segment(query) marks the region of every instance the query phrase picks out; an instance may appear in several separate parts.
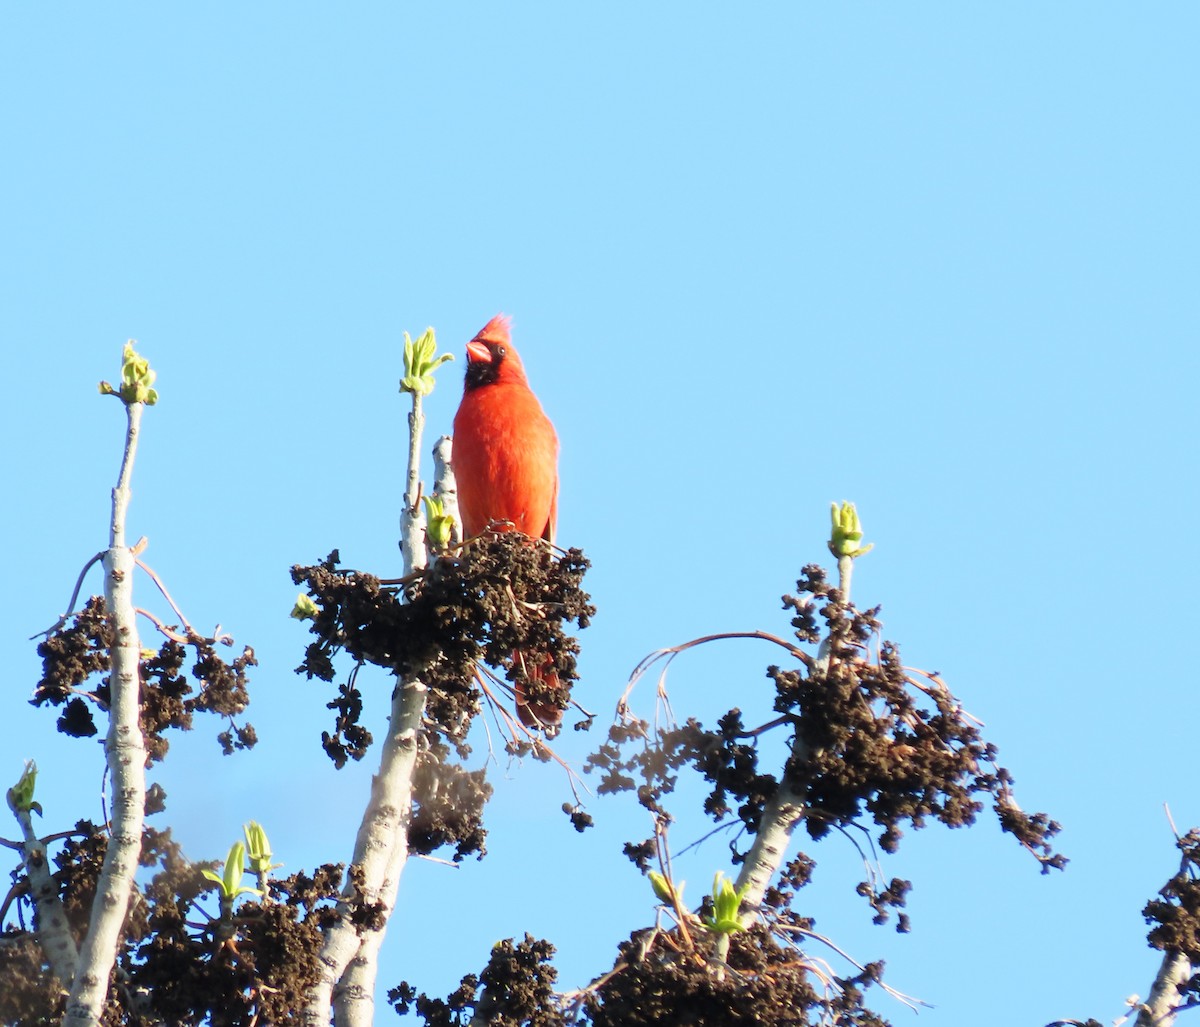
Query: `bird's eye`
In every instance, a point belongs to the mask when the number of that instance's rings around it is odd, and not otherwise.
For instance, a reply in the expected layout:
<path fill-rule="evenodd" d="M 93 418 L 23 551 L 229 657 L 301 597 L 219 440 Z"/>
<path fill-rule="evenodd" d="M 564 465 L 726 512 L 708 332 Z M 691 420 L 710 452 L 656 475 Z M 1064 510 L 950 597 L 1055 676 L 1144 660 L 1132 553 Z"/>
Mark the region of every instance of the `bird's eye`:
<path fill-rule="evenodd" d="M 506 354 L 506 348 L 503 346 L 498 346 L 496 352 L 498 357 L 504 357 Z"/>

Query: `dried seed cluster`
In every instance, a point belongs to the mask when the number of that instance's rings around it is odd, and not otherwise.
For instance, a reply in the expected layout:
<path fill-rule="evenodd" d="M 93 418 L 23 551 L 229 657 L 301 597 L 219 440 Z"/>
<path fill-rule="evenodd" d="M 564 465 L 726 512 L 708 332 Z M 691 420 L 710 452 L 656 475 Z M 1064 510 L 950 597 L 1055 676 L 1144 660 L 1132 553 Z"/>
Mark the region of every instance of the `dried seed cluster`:
<path fill-rule="evenodd" d="M 247 648 L 228 664 L 218 655 L 213 641 L 192 633 L 186 635 L 186 644 L 167 638 L 156 652 L 141 660 L 140 725 L 144 734 L 148 765 L 164 758 L 170 745 L 165 733 L 168 729 L 191 730 L 195 712 L 209 712 L 225 718 L 229 727 L 217 735 L 224 754 L 253 747 L 258 737 L 252 725 L 237 722 L 249 703 L 247 668 L 258 665 L 252 649 Z M 34 691 L 33 706 L 58 705 L 65 707 L 57 722 L 59 732 L 76 737 L 91 737 L 97 733 L 92 708 L 107 712 L 111 697 L 108 674 L 112 670 L 109 652 L 115 641 L 115 631 L 102 597 L 92 596 L 78 613 L 37 647 L 43 662 L 43 675 Z M 193 662 L 188 674 L 183 673 L 190 649 Z"/>
<path fill-rule="evenodd" d="M 1159 891 L 1160 897 L 1150 901 L 1142 911 L 1147 923 L 1153 925 L 1148 935 L 1150 946 L 1162 950 L 1182 952 L 1193 966 L 1200 966 L 1200 853 L 1200 829 L 1194 829 L 1178 840 L 1177 845 L 1183 855 L 1179 871 Z M 1200 1000 L 1200 975 L 1191 978 L 1179 1001 Z"/>
<path fill-rule="evenodd" d="M 531 701 L 551 701 L 565 708 L 576 673 L 577 641 L 565 631 L 569 621 L 586 628 L 595 611 L 580 584 L 589 562 L 575 549 L 556 559 L 550 551 L 514 533 L 500 533 L 476 541 L 456 555 L 439 557 L 401 587 L 385 585 L 371 575 L 340 568 L 336 550 L 320 565 L 292 568 L 293 581 L 307 587 L 319 610 L 310 628 L 315 636 L 297 672 L 332 683 L 335 676 L 334 658 L 344 650 L 356 664 L 328 706 L 336 712 L 334 729 L 322 735 L 323 748 L 338 767 L 364 756 L 373 739 L 361 722 L 363 706 L 357 670 L 367 662 L 391 672 L 399 682 L 416 675 L 427 687 L 425 747 L 418 758 L 409 841 L 414 851 L 427 854 L 444 845 L 454 845 L 456 860 L 485 852 L 482 812 L 491 791 L 482 771 L 469 771 L 448 759 L 451 744 L 463 759 L 471 752 L 464 739 L 482 700 L 475 669 L 479 661 L 505 670 L 508 680 L 524 688 Z M 545 653 L 561 686 L 551 692 L 529 678 L 517 652 Z M 512 752 L 548 758 L 545 748 L 522 740 L 509 746 Z"/>
<path fill-rule="evenodd" d="M 570 621 L 585 629 L 595 611 L 580 583 L 589 563 L 577 549 L 555 558 L 547 547 L 532 545 L 517 533 L 501 533 L 476 541 L 456 555 L 439 557 L 402 587 L 385 586 L 375 576 L 339 568 L 336 550 L 320 565 L 292 568 L 292 580 L 307 587 L 319 610 L 310 628 L 315 636 L 297 672 L 332 683 L 336 674 L 332 659 L 343 650 L 359 665 L 370 662 L 402 678 L 416 674 L 430 689 L 427 713 L 435 730 L 454 742 L 463 738 L 481 699 L 474 675 L 478 662 L 503 669 L 509 681 L 522 684 L 530 698 L 551 700 L 565 710 L 575 678 L 578 642 L 564 630 Z M 327 750 L 336 763 L 363 756 L 371 740 L 358 723 L 363 705 L 352 676 L 331 705 L 338 713 L 335 729 L 326 739 Z M 544 653 L 562 687 L 544 695 L 514 653 Z"/>

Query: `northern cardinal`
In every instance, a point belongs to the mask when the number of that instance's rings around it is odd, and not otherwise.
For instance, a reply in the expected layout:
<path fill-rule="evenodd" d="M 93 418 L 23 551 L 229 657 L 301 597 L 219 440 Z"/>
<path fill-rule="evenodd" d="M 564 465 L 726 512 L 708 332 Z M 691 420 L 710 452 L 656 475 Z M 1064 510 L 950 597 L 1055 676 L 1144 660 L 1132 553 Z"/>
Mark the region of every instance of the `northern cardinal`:
<path fill-rule="evenodd" d="M 501 314 L 491 319 L 468 344 L 463 397 L 454 420 L 453 459 L 464 538 L 474 537 L 492 525 L 498 530 L 514 530 L 553 542 L 557 517 L 558 479 L 557 466 L 558 442 L 555 429 L 530 388 L 520 359 L 511 341 L 509 319 Z M 522 686 L 516 685 L 517 716 L 525 726 L 555 729 L 562 719 L 562 710 L 551 703 L 526 703 Z M 529 677 L 557 688 L 558 678 L 544 668 L 550 661 L 536 654 L 521 654 Z"/>

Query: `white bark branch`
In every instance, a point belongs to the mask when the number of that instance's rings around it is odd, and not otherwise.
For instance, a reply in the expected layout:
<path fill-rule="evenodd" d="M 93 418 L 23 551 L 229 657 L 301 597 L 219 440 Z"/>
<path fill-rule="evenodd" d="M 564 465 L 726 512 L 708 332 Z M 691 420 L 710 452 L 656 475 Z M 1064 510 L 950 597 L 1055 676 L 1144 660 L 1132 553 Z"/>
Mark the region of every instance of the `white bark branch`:
<path fill-rule="evenodd" d="M 37 940 L 50 962 L 51 967 L 65 992 L 77 973 L 78 951 L 59 894 L 59 888 L 50 871 L 46 846 L 33 828 L 31 810 L 13 808 L 14 814 L 21 828 L 24 840 L 22 854 L 37 915 Z"/>
<path fill-rule="evenodd" d="M 348 879 L 337 907 L 342 916 L 327 930 L 319 958 L 321 978 L 310 994 L 301 1022 L 311 1027 L 328 1025 L 331 1005 L 338 1027 L 366 1027 L 372 1023 L 379 950 L 393 909 L 401 875 L 408 858 L 408 831 L 412 810 L 412 783 L 417 759 L 428 689 L 414 676 L 399 682 L 394 693 L 387 734 L 383 741 L 379 773 L 373 777 L 371 794 L 355 843 L 351 864 L 361 873 L 361 900 L 381 905 L 385 924 L 379 931 L 357 930 L 348 918 L 356 890 Z M 410 442 L 401 524 L 404 576 L 426 566 L 425 519 L 420 500 L 420 445 L 423 429 L 420 395 L 413 393 L 413 408 L 408 417 Z"/>
<path fill-rule="evenodd" d="M 747 888 L 743 903 L 751 909 L 758 908 L 766 891 L 785 860 L 792 834 L 806 813 L 807 799 L 787 783 L 784 770 L 776 792 L 766 805 L 756 835 L 743 863 L 735 885 L 736 889 Z M 838 558 L 839 586 L 845 603 L 849 604 L 854 559 L 847 555 Z M 791 759 L 803 762 L 810 754 L 798 730 L 790 754 Z M 828 668 L 830 646 L 827 638 L 820 648 L 819 669 Z"/>
<path fill-rule="evenodd" d="M 140 683 L 140 645 L 132 596 L 134 557 L 125 540 L 126 515 L 131 495 L 130 489 L 143 403 L 126 404 L 128 422 L 124 454 L 118 482 L 113 492 L 109 548 L 104 556 L 106 605 L 116 633 L 111 655 L 109 726 L 105 747 L 112 792 L 110 834 L 87 932 L 62 1023 L 68 1027 L 97 1027 L 104 1012 L 109 985 L 140 854 L 145 796 L 145 746 L 139 723 Z"/>
<path fill-rule="evenodd" d="M 1193 973 L 1192 963 L 1181 952 L 1171 950 L 1165 953 L 1162 963 L 1153 983 L 1150 994 L 1140 1010 L 1136 1022 L 1136 1027 L 1170 1027 L 1175 1022 L 1181 1000 L 1180 988 L 1189 981 Z"/>
<path fill-rule="evenodd" d="M 420 450 L 424 425 L 421 397 L 418 393 L 412 393 L 412 408 L 408 415 L 409 435 L 409 449 L 406 476 L 406 485 L 400 522 L 402 550 L 405 576 L 415 570 L 425 566 L 425 516 L 420 497 L 421 490 L 420 473 Z"/>
<path fill-rule="evenodd" d="M 838 561 L 839 583 L 839 589 L 842 593 L 844 602 L 849 605 L 851 597 L 851 586 L 854 563 L 854 558 L 847 556 L 839 556 Z"/>
<path fill-rule="evenodd" d="M 807 808 L 805 798 L 793 790 L 785 781 L 781 781 L 775 793 L 766 805 L 753 843 L 748 851 L 735 885 L 736 890 L 749 886 L 742 902 L 753 910 L 759 906 L 768 887 L 784 862 L 793 831 L 804 815 Z"/>
<path fill-rule="evenodd" d="M 362 900 L 381 904 L 385 922 L 392 912 L 401 874 L 409 856 L 407 836 L 412 810 L 412 785 L 427 694 L 426 685 L 415 680 L 405 682 L 397 688 L 378 773 L 373 779 L 370 801 L 356 840 L 353 862 L 362 872 Z M 347 919 L 354 890 L 348 881 L 338 908 L 344 916 L 329 930 L 321 954 L 322 980 L 305 1016 L 305 1023 L 327 1024 L 331 998 L 334 1002 L 338 1027 L 361 1027 L 373 1021 L 373 985 L 377 972 L 377 954 L 386 928 L 359 933 Z"/>
<path fill-rule="evenodd" d="M 452 459 L 453 453 L 451 436 L 441 436 L 433 448 L 434 468 L 434 494 L 442 498 L 443 504 L 443 512 L 453 518 L 453 527 L 450 542 L 453 546 L 462 540 L 462 531 Z"/>
<path fill-rule="evenodd" d="M 386 932 L 386 926 L 382 930 L 367 932 L 362 936 L 357 953 L 347 967 L 335 996 L 335 1019 L 338 1024 L 368 1024 L 374 1007 L 374 993 L 378 970 L 378 958 Z M 455 528 L 451 540 L 452 544 L 458 540 L 458 512 L 456 487 L 451 460 L 452 444 L 450 436 L 442 436 L 433 448 L 434 468 L 434 494 L 443 498 L 443 512 L 454 517 Z M 405 819 L 385 869 L 379 897 L 390 915 L 394 908 L 402 873 L 409 855 L 407 840 L 408 819 Z M 406 573 L 413 569 L 406 563 Z"/>

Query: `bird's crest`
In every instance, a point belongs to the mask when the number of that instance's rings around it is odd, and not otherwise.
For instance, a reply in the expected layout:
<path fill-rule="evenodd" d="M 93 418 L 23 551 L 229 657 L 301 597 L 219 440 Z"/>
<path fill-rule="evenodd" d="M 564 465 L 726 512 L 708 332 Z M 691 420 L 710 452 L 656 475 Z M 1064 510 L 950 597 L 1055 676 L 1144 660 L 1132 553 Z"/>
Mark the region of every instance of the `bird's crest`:
<path fill-rule="evenodd" d="M 478 332 L 473 341 L 489 342 L 508 345 L 511 341 L 510 329 L 511 319 L 508 315 L 501 313 L 494 317 Z"/>

